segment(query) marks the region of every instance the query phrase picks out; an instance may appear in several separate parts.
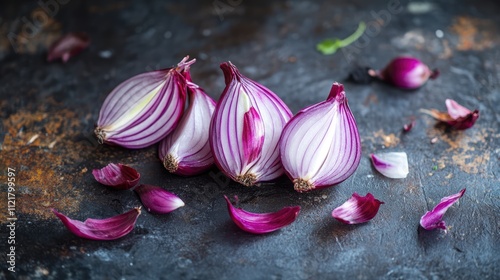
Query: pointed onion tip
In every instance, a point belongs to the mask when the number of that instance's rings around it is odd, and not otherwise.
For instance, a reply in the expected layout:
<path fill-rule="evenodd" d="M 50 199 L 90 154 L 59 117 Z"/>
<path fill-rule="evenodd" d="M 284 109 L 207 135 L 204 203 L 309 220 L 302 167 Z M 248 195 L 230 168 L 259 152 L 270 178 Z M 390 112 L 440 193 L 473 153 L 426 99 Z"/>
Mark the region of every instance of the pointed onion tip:
<path fill-rule="evenodd" d="M 276 212 L 270 213 L 252 213 L 239 208 L 234 207 L 228 197 L 224 195 L 230 216 L 234 223 L 241 229 L 247 232 L 255 234 L 262 234 L 272 232 L 280 229 L 294 222 L 300 211 L 300 206 L 285 207 Z M 234 197 L 237 201 L 237 196 Z"/>
<path fill-rule="evenodd" d="M 374 197 L 371 193 L 367 193 L 365 197 L 359 195 L 355 192 L 350 199 L 340 206 L 336 208 L 332 211 L 332 216 L 339 221 L 346 224 L 357 224 L 367 222 L 375 217 L 379 210 L 380 205 L 385 203 L 374 198 Z"/>
<path fill-rule="evenodd" d="M 406 152 L 390 152 L 388 153 L 371 154 L 371 157 L 374 168 L 383 175 L 389 178 L 398 179 L 406 178 L 409 172 L 407 156 Z"/>
<path fill-rule="evenodd" d="M 149 185 L 140 184 L 137 188 L 133 189 L 139 196 L 142 203 L 147 210 L 152 213 L 160 214 L 164 214 L 169 213 L 181 207 L 185 206 L 185 204 L 179 197 L 172 193 L 167 191 L 160 187 Z"/>
<path fill-rule="evenodd" d="M 140 178 L 140 174 L 133 168 L 122 164 L 117 164 L 111 163 L 106 166 L 100 169 L 93 169 L 92 173 L 95 179 L 100 183 L 104 185 L 112 187 L 116 189 L 126 190 L 132 188 L 139 182 Z"/>
<path fill-rule="evenodd" d="M 420 220 L 420 224 L 424 229 L 428 230 L 432 230 L 438 228 L 440 228 L 446 231 L 446 225 L 444 220 L 442 219 L 447 210 L 463 196 L 466 190 L 465 188 L 458 193 L 442 198 L 440 202 L 430 211 L 428 211 L 422 216 Z"/>
<path fill-rule="evenodd" d="M 138 207 L 119 215 L 104 219 L 95 219 L 89 218 L 82 222 L 78 220 L 73 220 L 57 211 L 56 209 L 52 208 L 52 212 L 62 221 L 66 228 L 76 235 L 82 238 L 94 240 L 114 240 L 125 236 L 133 230 L 138 217 L 141 213 L 140 207 Z"/>

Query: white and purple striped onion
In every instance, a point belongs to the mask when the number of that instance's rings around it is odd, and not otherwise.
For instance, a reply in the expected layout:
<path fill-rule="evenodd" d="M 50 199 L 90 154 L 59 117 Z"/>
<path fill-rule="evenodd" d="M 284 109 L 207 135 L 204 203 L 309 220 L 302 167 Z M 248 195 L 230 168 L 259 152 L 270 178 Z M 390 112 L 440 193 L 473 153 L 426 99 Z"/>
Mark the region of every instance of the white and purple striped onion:
<path fill-rule="evenodd" d="M 212 120 L 210 130 L 210 143 L 216 165 L 230 178 L 246 186 L 252 186 L 259 182 L 272 180 L 282 175 L 283 170 L 279 154 L 278 143 L 283 128 L 292 115 L 285 103 L 274 93 L 265 87 L 239 73 L 238 69 L 232 63 L 228 62 L 220 65 L 225 77 L 226 86 L 216 107 Z"/>
<path fill-rule="evenodd" d="M 190 82 L 188 77 L 188 85 L 189 105 L 187 109 L 175 130 L 160 142 L 159 147 L 159 156 L 165 167 L 168 171 L 175 174 L 187 176 L 201 173 L 207 170 L 213 165 L 214 161 L 209 143 L 209 131 L 211 118 L 215 108 L 215 101 L 207 95 L 204 90 L 194 83 Z"/>
<path fill-rule="evenodd" d="M 288 176 L 293 180 L 295 191 L 302 192 L 333 186 L 345 180 L 354 173 L 359 164 L 361 156 L 361 148 L 359 132 L 353 115 L 348 106 L 343 85 L 334 82 L 327 100 L 303 109 L 292 118 L 284 128 L 280 142 L 280 152 L 283 165 Z"/>
<path fill-rule="evenodd" d="M 183 72 L 185 68 L 194 63 L 195 59 L 188 61 L 187 55 L 176 67 L 140 74 L 121 83 L 107 97 L 100 111 L 95 132 L 100 143 L 113 144 L 132 149 L 144 148 L 158 142 L 171 132 L 177 125 L 183 113 L 186 94 L 186 82 Z"/>

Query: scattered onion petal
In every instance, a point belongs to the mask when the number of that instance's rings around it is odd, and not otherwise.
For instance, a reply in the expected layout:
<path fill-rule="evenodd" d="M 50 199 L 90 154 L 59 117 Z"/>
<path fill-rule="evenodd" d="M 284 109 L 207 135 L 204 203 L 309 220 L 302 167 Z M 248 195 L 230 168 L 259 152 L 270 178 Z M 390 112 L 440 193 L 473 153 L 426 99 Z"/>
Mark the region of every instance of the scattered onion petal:
<path fill-rule="evenodd" d="M 367 222 L 375 217 L 378 212 L 380 205 L 385 203 L 374 198 L 374 197 L 371 193 L 367 193 L 365 197 L 359 195 L 355 192 L 350 199 L 340 206 L 334 209 L 332 213 L 332 216 L 339 221 L 346 224 L 357 224 Z"/>
<path fill-rule="evenodd" d="M 294 222 L 300 211 L 300 206 L 285 207 L 276 212 L 270 213 L 252 213 L 239 208 L 235 208 L 227 197 L 228 196 L 224 196 L 227 203 L 228 210 L 231 218 L 238 227 L 247 232 L 255 234 L 262 234 L 272 232 L 282 228 Z"/>
<path fill-rule="evenodd" d="M 94 240 L 114 240 L 123 237 L 132 231 L 134 227 L 138 217 L 141 213 L 140 208 L 135 208 L 127 212 L 113 217 L 100 220 L 89 218 L 82 222 L 77 220 L 73 220 L 53 209 L 52 210 L 53 212 L 73 234 L 83 238 Z"/>
<path fill-rule="evenodd" d="M 140 178 L 140 174 L 133 168 L 122 164 L 117 164 L 111 163 L 106 166 L 100 169 L 93 169 L 92 173 L 95 179 L 100 183 L 104 185 L 119 189 L 125 190 L 133 188 L 138 183 Z"/>
<path fill-rule="evenodd" d="M 442 198 L 440 202 L 430 211 L 428 211 L 422 216 L 420 220 L 420 224 L 424 229 L 429 230 L 440 228 L 446 231 L 446 225 L 444 220 L 442 219 L 447 210 L 464 195 L 466 189 L 462 189 L 459 193 L 455 194 Z"/>
<path fill-rule="evenodd" d="M 50 48 L 47 57 L 47 61 L 51 62 L 57 59 L 61 59 L 65 63 L 72 57 L 77 55 L 90 45 L 90 38 L 86 33 L 78 32 L 73 32 L 65 35 L 56 41 Z"/>
<path fill-rule="evenodd" d="M 407 156 L 406 152 L 391 152 L 387 153 L 371 154 L 372 163 L 376 170 L 385 176 L 389 178 L 398 179 L 402 178 L 406 178 L 409 172 Z"/>
<path fill-rule="evenodd" d="M 185 205 L 183 201 L 178 197 L 172 193 L 167 191 L 160 187 L 149 185 L 142 184 L 133 190 L 139 195 L 141 201 L 145 207 L 149 212 L 160 214 L 164 214 L 169 213 Z"/>

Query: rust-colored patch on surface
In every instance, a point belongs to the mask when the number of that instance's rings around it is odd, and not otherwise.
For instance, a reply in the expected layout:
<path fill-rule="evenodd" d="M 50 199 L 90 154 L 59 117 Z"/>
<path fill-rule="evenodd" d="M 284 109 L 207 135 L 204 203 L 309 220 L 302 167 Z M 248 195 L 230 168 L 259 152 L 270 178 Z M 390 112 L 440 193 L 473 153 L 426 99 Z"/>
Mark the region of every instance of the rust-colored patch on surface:
<path fill-rule="evenodd" d="M 382 129 L 379 130 L 373 133 L 374 137 L 370 139 L 374 142 L 378 142 L 382 141 L 382 144 L 386 147 L 393 147 L 397 146 L 400 142 L 400 139 L 393 133 L 387 134 L 386 135 Z"/>
<path fill-rule="evenodd" d="M 437 137 L 449 146 L 446 150 L 444 150 L 441 158 L 437 160 L 438 167 L 451 166 L 456 166 L 464 172 L 471 174 L 486 174 L 491 155 L 491 150 L 489 146 L 489 139 L 492 137 L 496 137 L 491 129 L 479 129 L 471 128 L 474 133 L 472 134 L 468 134 L 464 131 L 453 130 L 449 131 L 435 127 L 431 127 L 428 131 L 429 138 Z"/>
<path fill-rule="evenodd" d="M 90 151 L 81 144 L 70 139 L 80 133 L 81 126 L 75 113 L 67 109 L 47 109 L 51 106 L 46 104 L 40 106 L 34 110 L 22 109 L 4 119 L 3 123 L 6 133 L 0 148 L 1 166 L 0 181 L 7 182 L 5 170 L 10 167 L 15 169 L 16 185 L 14 193 L 16 197 L 16 213 L 33 215 L 41 219 L 54 217 L 49 208 L 56 208 L 65 213 L 73 213 L 78 211 L 81 198 L 81 194 L 75 183 L 81 180 L 81 167 L 77 166 L 82 161 L 81 157 Z M 6 222 L 6 211 L 0 211 L 0 222 Z M 0 209 L 7 209 L 6 200 L 0 200 Z M 57 149 L 50 148 L 54 140 L 59 143 Z M 6 190 L 2 188 L 0 192 L 5 195 Z"/>
<path fill-rule="evenodd" d="M 489 20 L 474 18 L 466 16 L 460 16 L 455 18 L 451 30 L 458 35 L 459 42 L 455 49 L 463 51 L 468 50 L 483 50 L 488 48 L 492 48 L 495 44 L 496 31 L 495 24 Z"/>

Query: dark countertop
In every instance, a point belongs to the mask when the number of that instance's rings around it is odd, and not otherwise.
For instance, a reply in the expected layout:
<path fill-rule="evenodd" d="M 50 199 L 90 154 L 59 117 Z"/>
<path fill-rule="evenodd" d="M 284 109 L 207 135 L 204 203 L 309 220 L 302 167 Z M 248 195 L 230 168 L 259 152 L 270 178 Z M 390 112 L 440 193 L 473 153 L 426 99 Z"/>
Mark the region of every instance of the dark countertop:
<path fill-rule="evenodd" d="M 500 104 L 500 5 L 494 1 L 443 1 L 414 3 L 391 1 L 274 1 L 184 1 L 178 3 L 161 1 L 107 1 L 57 1 L 45 10 L 35 1 L 0 3 L 0 181 L 5 185 L 8 167 L 16 168 L 16 274 L 9 272 L 3 256 L 0 278 L 39 279 L 439 279 L 500 279 L 500 114 L 498 108 Z M 295 113 L 302 108 L 325 99 L 333 81 L 343 82 L 362 137 L 362 161 L 355 174 L 335 187 L 305 194 L 295 193 L 288 178 L 282 178 L 273 185 L 249 188 L 230 182 L 215 169 L 203 175 L 185 178 L 168 174 L 157 159 L 157 146 L 134 151 L 97 144 L 92 132 L 103 99 L 117 84 L 138 73 L 173 66 L 186 54 L 198 59 L 192 70 L 193 79 L 217 100 L 224 87 L 224 80 L 218 64 L 229 60 L 239 67 L 242 73 L 275 91 Z M 109 242 L 83 240 L 71 234 L 49 210 L 53 207 L 75 219 L 111 217 L 141 204 L 133 192 L 109 190 L 95 182 L 90 171 L 110 162 L 120 162 L 135 167 L 142 175 L 141 182 L 161 186 L 175 193 L 186 202 L 186 206 L 168 215 L 151 215 L 144 210 L 134 230 L 124 238 Z M 410 54 L 439 69 L 442 75 L 414 92 L 403 91 L 382 83 L 358 86 L 344 80 L 354 65 L 369 65 L 380 69 L 393 57 L 400 54 Z M 243 232 L 231 222 L 223 199 L 223 195 L 238 195 L 243 209 L 258 212 L 272 212 L 289 205 L 299 205 L 303 208 L 295 223 L 275 233 L 257 236 Z M 350 197 L 353 192 L 371 193 L 384 202 L 377 216 L 370 223 L 354 226 L 340 224 L 331 217 L 331 211 Z M 480 109 L 481 115 L 475 126 L 466 131 L 454 131 L 439 125 L 419 109 L 445 109 L 444 100 L 450 97 L 467 107 Z M 92 39 L 91 47 L 66 63 L 46 63 L 45 56 L 48 46 L 65 32 L 86 31 Z M 372 168 L 368 154 L 383 151 L 405 151 L 409 156 L 410 172 L 405 180 L 386 179 Z M 457 192 L 467 187 L 466 195 L 444 215 L 449 231 L 424 231 L 419 226 L 419 218 L 443 197 Z M 361 20 L 368 24 L 368 30 L 357 43 L 330 56 L 323 56 L 314 49 L 317 42 L 330 37 L 344 38 L 353 32 Z M 2 187 L 0 246 L 2 255 L 8 254 L 6 188 Z M 411 132 L 403 134 L 400 128 L 414 116 L 417 124 Z"/>

